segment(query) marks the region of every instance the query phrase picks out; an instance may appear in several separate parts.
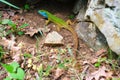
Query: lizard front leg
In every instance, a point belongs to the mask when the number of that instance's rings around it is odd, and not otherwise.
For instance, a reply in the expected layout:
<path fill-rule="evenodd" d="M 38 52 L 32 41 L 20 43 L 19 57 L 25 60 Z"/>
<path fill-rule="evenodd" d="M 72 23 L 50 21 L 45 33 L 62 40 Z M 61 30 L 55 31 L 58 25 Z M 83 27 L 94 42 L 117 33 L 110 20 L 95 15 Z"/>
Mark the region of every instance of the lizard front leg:
<path fill-rule="evenodd" d="M 50 20 L 46 20 L 45 25 L 48 25 L 50 22 Z"/>

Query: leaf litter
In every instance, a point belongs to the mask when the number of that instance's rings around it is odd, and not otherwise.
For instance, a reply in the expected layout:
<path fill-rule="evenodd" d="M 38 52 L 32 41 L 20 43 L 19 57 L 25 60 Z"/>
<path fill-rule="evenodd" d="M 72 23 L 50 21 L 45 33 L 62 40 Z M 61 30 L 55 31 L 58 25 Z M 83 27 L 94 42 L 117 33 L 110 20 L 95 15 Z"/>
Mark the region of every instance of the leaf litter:
<path fill-rule="evenodd" d="M 17 15 L 13 13 L 9 13 L 9 14 L 4 11 L 3 14 L 3 19 L 11 19 L 18 23 L 16 24 L 19 25 L 25 23 L 31 24 L 29 26 L 23 29 L 25 32 L 26 33 L 22 36 L 12 35 L 8 37 L 4 37 L 0 38 L 1 42 L 0 43 L 2 46 L 10 51 L 9 57 L 11 57 L 10 61 L 17 61 L 20 65 L 26 72 L 26 75 L 25 80 L 35 79 L 39 79 L 41 78 L 44 80 L 68 80 L 72 80 L 70 79 L 77 80 L 81 80 L 79 79 L 88 80 L 93 80 L 93 79 L 97 80 L 101 80 L 112 79 L 114 73 L 106 66 L 109 66 L 109 64 L 103 64 L 99 67 L 97 68 L 93 67 L 99 57 L 102 57 L 106 51 L 104 50 L 103 49 L 95 53 L 89 48 L 80 40 L 80 46 L 81 46 L 77 57 L 75 58 L 74 59 L 73 54 L 71 49 L 73 46 L 67 44 L 73 44 L 72 37 L 71 39 L 72 34 L 67 31 L 63 29 L 61 32 L 57 32 L 62 36 L 63 36 L 63 42 L 66 43 L 62 46 L 47 46 L 43 45 L 45 39 L 46 38 L 40 35 L 42 35 L 46 36 L 49 33 L 56 30 L 53 24 L 49 24 L 48 29 L 44 28 L 44 19 L 40 19 L 42 18 L 38 15 L 33 13 L 37 12 L 35 11 L 32 13 L 27 13 L 31 16 L 28 16 L 27 14 L 23 16 L 21 15 Z M 8 63 L 7 58 L 4 58 L 3 56 L 3 62 Z M 85 67 L 86 61 L 89 66 L 90 64 L 89 69 L 86 65 Z M 118 76 L 120 76 L 118 71 L 117 77 Z M 82 75 L 81 77 L 81 74 L 85 74 L 87 75 Z M 0 69 L 1 70 L 2 70 L 1 66 Z M 34 18 L 32 17 L 33 15 L 34 17 Z M 67 12 L 66 15 L 68 14 Z M 29 21 L 32 20 L 34 21 Z M 37 38 L 34 37 L 36 36 Z M 38 41 L 37 39 L 38 37 Z M 92 64 L 92 68 L 91 66 Z"/>

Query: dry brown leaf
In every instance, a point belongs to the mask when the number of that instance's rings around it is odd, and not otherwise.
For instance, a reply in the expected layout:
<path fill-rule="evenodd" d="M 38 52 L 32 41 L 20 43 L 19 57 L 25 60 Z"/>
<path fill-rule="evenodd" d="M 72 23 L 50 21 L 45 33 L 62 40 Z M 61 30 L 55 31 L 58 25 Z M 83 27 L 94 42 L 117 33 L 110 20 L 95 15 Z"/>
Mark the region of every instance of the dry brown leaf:
<path fill-rule="evenodd" d="M 92 64 L 96 63 L 97 61 L 98 63 L 98 58 L 93 58 L 91 61 Z"/>
<path fill-rule="evenodd" d="M 62 69 L 58 68 L 55 70 L 55 74 L 54 78 L 55 80 L 59 78 L 62 74 L 64 74 L 65 71 Z"/>
<path fill-rule="evenodd" d="M 29 28 L 29 30 L 28 28 L 25 34 L 31 35 L 29 36 L 31 37 L 36 34 L 40 31 L 43 31 L 39 28 L 40 29 L 36 29 L 32 27 Z"/>
<path fill-rule="evenodd" d="M 94 72 L 90 74 L 87 74 L 85 78 L 87 79 L 85 80 L 94 80 L 92 79 L 99 80 L 100 78 L 101 77 L 105 77 L 103 78 L 108 79 L 112 77 L 112 72 L 106 72 L 106 70 L 107 70 L 105 66 L 102 67 L 98 69 L 100 70 Z"/>
<path fill-rule="evenodd" d="M 22 61 L 21 56 L 21 51 L 20 50 L 18 51 L 14 54 L 13 55 L 12 59 L 13 57 L 13 61 L 19 62 Z"/>
<path fill-rule="evenodd" d="M 102 49 L 96 52 L 97 56 L 99 56 L 107 51 L 104 49 Z"/>
<path fill-rule="evenodd" d="M 72 80 L 70 78 L 66 77 L 65 77 L 60 80 Z"/>
<path fill-rule="evenodd" d="M 5 38 L 5 37 L 1 39 L 0 40 L 0 45 L 4 46 L 6 48 L 14 52 L 15 52 L 21 49 L 21 47 L 15 46 L 16 42 L 15 41 L 15 37 L 13 35 L 10 40 Z"/>

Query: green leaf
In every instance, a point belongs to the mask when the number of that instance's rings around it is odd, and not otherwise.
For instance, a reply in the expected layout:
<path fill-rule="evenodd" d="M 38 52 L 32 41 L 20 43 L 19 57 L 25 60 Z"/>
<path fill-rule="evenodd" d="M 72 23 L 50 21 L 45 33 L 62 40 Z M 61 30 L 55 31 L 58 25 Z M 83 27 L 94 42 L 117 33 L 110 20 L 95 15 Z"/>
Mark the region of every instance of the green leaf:
<path fill-rule="evenodd" d="M 10 64 L 13 68 L 14 73 L 15 72 L 19 66 L 20 65 L 16 62 L 13 62 Z"/>
<path fill-rule="evenodd" d="M 31 7 L 27 4 L 25 4 L 24 8 L 25 10 L 29 10 L 30 8 Z"/>
<path fill-rule="evenodd" d="M 96 67 L 100 67 L 100 64 L 102 63 L 98 62 L 93 65 Z"/>
<path fill-rule="evenodd" d="M 5 68 L 7 72 L 11 73 L 15 72 L 14 71 L 13 65 L 12 67 L 10 64 L 2 64 L 1 62 L 1 65 Z"/>
<path fill-rule="evenodd" d="M 48 65 L 44 74 L 46 76 L 48 76 L 50 73 L 50 71 L 52 67 L 49 65 Z"/>
<path fill-rule="evenodd" d="M 120 80 L 120 78 L 112 78 L 112 80 Z"/>
<path fill-rule="evenodd" d="M 12 33 L 12 30 L 8 30 L 6 33 L 6 35 L 8 35 Z"/>
<path fill-rule="evenodd" d="M 64 64 L 65 63 L 61 63 L 57 66 L 62 69 L 65 68 L 66 68 Z"/>
<path fill-rule="evenodd" d="M 71 19 L 74 19 L 75 17 L 76 16 L 72 14 L 68 16 L 70 20 Z"/>
<path fill-rule="evenodd" d="M 22 25 L 18 28 L 20 29 L 24 28 L 28 26 L 29 25 L 25 23 L 25 24 Z"/>
<path fill-rule="evenodd" d="M 13 79 L 18 79 L 17 73 L 9 73 L 9 76 Z"/>
<path fill-rule="evenodd" d="M 1 23 L 2 24 L 8 24 L 10 21 L 10 19 L 3 19 Z"/>
<path fill-rule="evenodd" d="M 5 53 L 5 52 L 2 46 L 0 46 L 0 61 L 1 59 Z"/>
<path fill-rule="evenodd" d="M 32 55 L 28 53 L 25 53 L 23 54 L 25 58 L 31 58 L 32 56 Z"/>
<path fill-rule="evenodd" d="M 11 80 L 11 78 L 9 77 L 4 78 L 6 79 L 2 79 L 5 80 Z"/>
<path fill-rule="evenodd" d="M 39 65 L 37 70 L 40 77 L 40 80 L 42 80 L 43 72 L 43 65 L 41 63 L 40 66 Z"/>
<path fill-rule="evenodd" d="M 23 80 L 25 76 L 25 73 L 23 69 L 22 68 L 18 68 L 17 73 L 17 74 L 19 78 L 17 78 Z"/>
<path fill-rule="evenodd" d="M 13 30 L 17 30 L 15 29 L 17 28 L 15 23 L 14 22 L 10 20 L 8 23 L 8 25 L 12 27 Z"/>
<path fill-rule="evenodd" d="M 38 72 L 44 71 L 43 70 L 43 65 L 41 63 L 39 67 L 38 65 Z"/>
<path fill-rule="evenodd" d="M 18 31 L 17 34 L 21 36 L 22 35 L 25 33 L 22 31 Z"/>
<path fill-rule="evenodd" d="M 25 75 L 24 71 L 20 68 L 18 68 L 17 71 L 17 73 L 10 73 L 10 77 L 12 77 L 14 79 L 18 79 L 23 80 Z"/>

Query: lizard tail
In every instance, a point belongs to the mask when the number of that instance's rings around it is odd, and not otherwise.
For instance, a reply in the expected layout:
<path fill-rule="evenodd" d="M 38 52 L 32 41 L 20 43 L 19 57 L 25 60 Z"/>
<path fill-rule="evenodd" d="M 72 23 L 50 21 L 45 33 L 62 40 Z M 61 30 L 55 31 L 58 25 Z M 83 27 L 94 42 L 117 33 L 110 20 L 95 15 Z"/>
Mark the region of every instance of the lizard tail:
<path fill-rule="evenodd" d="M 74 51 L 76 57 L 76 53 L 78 48 L 78 36 L 74 29 L 73 29 L 71 26 L 68 30 L 72 33 L 74 41 Z"/>

